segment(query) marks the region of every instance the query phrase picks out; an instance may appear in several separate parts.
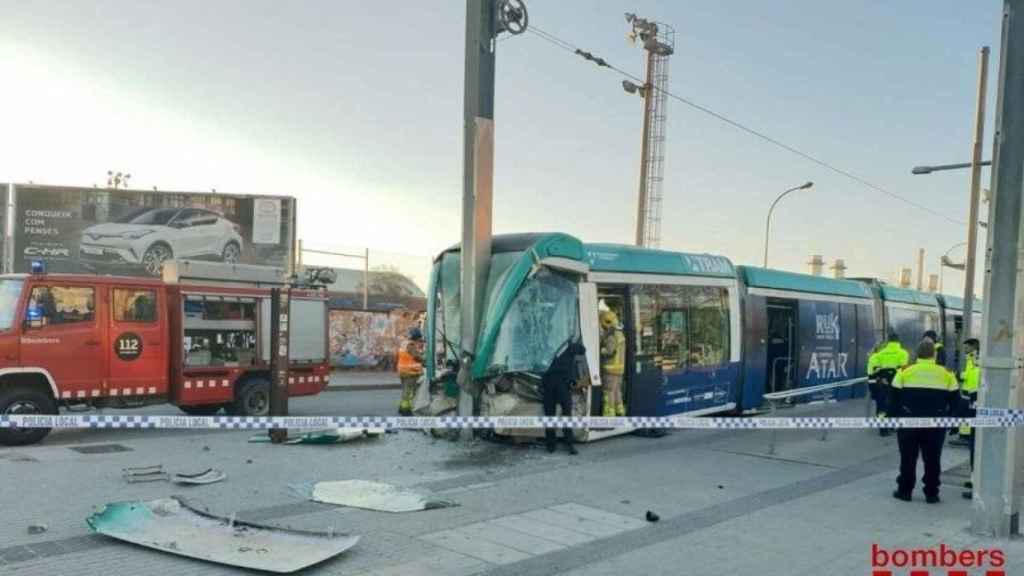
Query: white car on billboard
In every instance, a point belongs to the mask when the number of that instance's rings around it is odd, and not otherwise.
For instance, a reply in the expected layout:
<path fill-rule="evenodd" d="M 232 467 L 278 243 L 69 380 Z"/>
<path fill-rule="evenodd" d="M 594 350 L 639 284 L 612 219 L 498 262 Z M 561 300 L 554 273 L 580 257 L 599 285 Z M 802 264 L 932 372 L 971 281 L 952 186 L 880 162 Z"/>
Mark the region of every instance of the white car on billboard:
<path fill-rule="evenodd" d="M 141 267 L 149 275 L 160 276 L 164 261 L 172 259 L 213 259 L 231 263 L 238 262 L 242 254 L 243 242 L 238 225 L 210 210 L 190 208 L 143 208 L 108 222 L 94 225 L 84 230 L 80 241 L 79 256 L 81 261 L 88 264 Z"/>

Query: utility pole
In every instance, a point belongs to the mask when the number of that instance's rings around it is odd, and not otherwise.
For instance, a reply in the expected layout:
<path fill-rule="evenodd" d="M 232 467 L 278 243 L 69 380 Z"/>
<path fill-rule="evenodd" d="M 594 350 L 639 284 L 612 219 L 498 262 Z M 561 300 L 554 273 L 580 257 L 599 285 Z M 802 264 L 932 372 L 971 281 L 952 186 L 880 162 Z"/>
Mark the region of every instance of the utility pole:
<path fill-rule="evenodd" d="M 987 89 L 988 65 L 990 48 L 984 45 L 979 52 L 975 124 L 972 154 L 967 249 L 965 265 L 965 277 L 962 328 L 957 350 L 964 351 L 964 341 L 971 337 L 973 325 L 973 313 L 977 242 L 982 159 Z"/>
<path fill-rule="evenodd" d="M 642 130 L 641 161 L 638 196 L 635 242 L 637 246 L 656 247 L 660 244 L 660 231 L 664 162 L 668 77 L 668 59 L 674 52 L 674 29 L 666 24 L 650 21 L 627 12 L 625 20 L 633 26 L 628 38 L 635 42 L 639 38 L 646 53 L 645 80 L 644 86 L 638 86 L 628 81 L 623 81 L 623 88 L 630 93 L 637 93 L 644 99 L 644 112 Z"/>
<path fill-rule="evenodd" d="M 984 408 L 1020 409 L 1023 370 L 1019 353 L 1024 347 L 1024 267 L 1018 267 L 1018 255 L 1021 238 L 1021 220 L 1024 155 L 1024 0 L 1004 0 L 993 153 L 992 194 L 989 211 L 983 322 L 985 332 L 980 363 L 982 374 L 978 404 Z M 976 463 L 973 480 L 974 490 L 972 529 L 979 534 L 1007 538 L 1019 532 L 1019 471 L 1024 445 L 1019 428 L 977 428 Z"/>
<path fill-rule="evenodd" d="M 466 39 L 465 47 L 463 188 L 461 262 L 461 283 L 460 369 L 457 378 L 460 390 L 458 412 L 460 416 L 473 416 L 475 394 L 472 375 L 472 365 L 475 354 L 477 333 L 482 315 L 491 254 L 494 122 L 495 54 L 497 34 L 504 31 L 519 35 L 526 30 L 528 19 L 526 9 L 521 0 L 467 0 Z M 462 429 L 462 439 L 472 439 L 472 429 Z"/>
<path fill-rule="evenodd" d="M 268 415 L 273 416 L 287 416 L 289 411 L 289 393 L 288 389 L 290 326 L 290 289 L 287 285 L 282 288 L 271 288 L 270 323 L 270 340 L 271 344 L 270 357 L 271 387 L 269 397 Z M 269 434 L 271 441 L 276 444 L 286 442 L 288 433 L 287 429 L 271 428 Z"/>

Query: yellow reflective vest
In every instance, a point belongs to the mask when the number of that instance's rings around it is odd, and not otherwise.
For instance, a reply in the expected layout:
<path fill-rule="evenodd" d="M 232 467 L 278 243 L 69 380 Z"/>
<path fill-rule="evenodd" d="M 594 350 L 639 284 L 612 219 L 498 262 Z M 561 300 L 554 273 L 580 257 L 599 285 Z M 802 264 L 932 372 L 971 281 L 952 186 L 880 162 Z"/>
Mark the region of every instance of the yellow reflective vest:
<path fill-rule="evenodd" d="M 966 364 L 965 368 L 961 373 L 962 387 L 962 391 L 966 393 L 976 393 L 980 382 L 980 367 L 975 363 L 975 354 L 969 354 L 966 358 Z"/>
<path fill-rule="evenodd" d="M 899 342 L 890 341 L 880 350 L 870 355 L 867 367 L 867 374 L 872 375 L 876 371 L 882 369 L 900 369 L 907 365 L 909 361 L 909 354 L 902 346 Z"/>
<path fill-rule="evenodd" d="M 937 364 L 933 358 L 919 359 L 915 363 L 898 372 L 891 385 L 890 414 L 895 416 L 926 417 L 935 417 L 948 416 L 959 400 L 958 386 L 955 376 L 944 367 Z"/>

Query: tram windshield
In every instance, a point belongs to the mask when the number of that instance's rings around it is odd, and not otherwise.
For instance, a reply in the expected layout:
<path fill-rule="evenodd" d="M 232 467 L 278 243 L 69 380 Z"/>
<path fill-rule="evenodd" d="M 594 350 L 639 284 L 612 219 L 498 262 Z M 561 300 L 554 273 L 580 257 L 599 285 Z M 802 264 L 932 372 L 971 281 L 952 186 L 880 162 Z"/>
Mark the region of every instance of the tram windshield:
<path fill-rule="evenodd" d="M 542 269 L 531 278 L 527 279 L 517 293 L 501 324 L 487 372 L 494 373 L 517 371 L 540 373 L 545 371 L 561 347 L 579 335 L 578 300 L 577 286 L 575 282 L 553 271 Z"/>
<path fill-rule="evenodd" d="M 461 254 L 457 252 L 446 252 L 435 265 L 436 284 L 430 296 L 435 302 L 435 317 L 433 321 L 434 356 L 439 366 L 448 361 L 457 360 L 461 334 Z M 489 310 L 504 284 L 509 269 L 522 255 L 523 251 L 493 253 L 489 271 L 486 291 L 484 296 L 485 310 Z"/>

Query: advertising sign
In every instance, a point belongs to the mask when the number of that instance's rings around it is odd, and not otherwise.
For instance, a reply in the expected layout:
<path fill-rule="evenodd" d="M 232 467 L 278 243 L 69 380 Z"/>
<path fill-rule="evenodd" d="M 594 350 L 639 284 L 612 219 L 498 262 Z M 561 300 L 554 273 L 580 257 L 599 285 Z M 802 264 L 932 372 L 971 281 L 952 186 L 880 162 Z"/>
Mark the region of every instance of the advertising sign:
<path fill-rule="evenodd" d="M 850 378 L 849 356 L 843 345 L 843 336 L 850 337 L 845 333 L 853 328 L 843 325 L 840 313 L 840 304 L 828 302 L 805 301 L 800 303 L 801 336 L 806 337 L 810 346 L 802 349 L 802 363 L 804 367 L 802 385 L 809 386 Z"/>
<path fill-rule="evenodd" d="M 43 261 L 48 272 L 94 273 L 159 276 L 164 262 L 171 259 L 207 260 L 287 268 L 292 263 L 295 213 L 295 199 L 288 197 L 278 197 L 41 186 L 19 184 L 14 187 L 16 203 L 13 233 L 13 269 L 17 272 L 29 272 L 31 261 Z"/>

